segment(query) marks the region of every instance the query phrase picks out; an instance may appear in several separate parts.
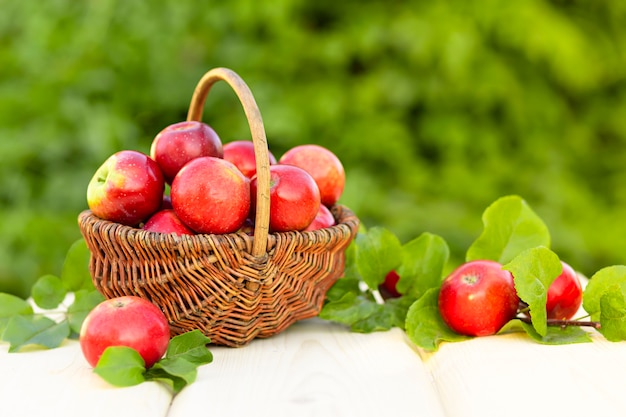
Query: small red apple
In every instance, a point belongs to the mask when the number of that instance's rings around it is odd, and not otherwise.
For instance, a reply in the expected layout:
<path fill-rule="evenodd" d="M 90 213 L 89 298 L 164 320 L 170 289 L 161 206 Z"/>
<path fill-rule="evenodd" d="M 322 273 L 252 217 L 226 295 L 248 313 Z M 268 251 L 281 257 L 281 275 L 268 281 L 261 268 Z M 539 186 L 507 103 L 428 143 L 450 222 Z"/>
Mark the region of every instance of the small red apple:
<path fill-rule="evenodd" d="M 223 144 L 223 158 L 233 163 L 246 177 L 251 178 L 256 174 L 256 159 L 254 151 L 254 145 L 252 141 L 241 140 L 239 141 L 234 141 Z M 269 161 L 270 165 L 276 164 L 277 162 L 273 154 L 268 151 Z"/>
<path fill-rule="evenodd" d="M 249 213 L 251 201 L 250 190 L 250 180 L 241 173 L 231 162 L 215 157 L 200 157 L 189 162 L 181 169 L 174 179 L 170 192 L 173 208 L 180 220 L 191 229 L 197 233 L 218 234 L 233 233 L 242 227 Z"/>
<path fill-rule="evenodd" d="M 572 267 L 565 262 L 561 261 L 563 268 L 562 273 L 553 281 L 548 290 L 546 307 L 548 319 L 552 319 L 567 320 L 572 319 L 581 307 L 583 293 L 582 286 L 577 274 Z"/>
<path fill-rule="evenodd" d="M 495 334 L 508 322 L 516 316 L 519 303 L 519 298 L 516 291 L 512 274 L 508 271 L 503 269 L 500 263 L 487 260 L 477 260 L 464 263 L 447 276 L 442 283 L 439 294 L 438 305 L 441 316 L 445 323 L 454 331 L 461 334 L 472 336 L 483 336 Z"/>
<path fill-rule="evenodd" d="M 293 147 L 283 154 L 278 163 L 298 166 L 306 171 L 313 177 L 319 188 L 322 204 L 329 207 L 336 203 L 343 193 L 345 182 L 345 174 L 343 165 L 337 156 L 330 150 L 321 146 L 313 144 L 306 144 Z"/>
<path fill-rule="evenodd" d="M 149 218 L 144 225 L 142 229 L 149 231 L 163 233 L 173 233 L 179 235 L 187 234 L 188 235 L 192 235 L 195 233 L 185 225 L 178 217 L 173 209 L 163 209 L 158 211 Z"/>
<path fill-rule="evenodd" d="M 336 224 L 335 219 L 329 208 L 320 203 L 318 212 L 311 224 L 304 230 L 308 231 L 317 230 L 330 227 Z"/>
<path fill-rule="evenodd" d="M 270 209 L 269 228 L 271 232 L 301 231 L 308 227 L 317 215 L 320 204 L 320 195 L 319 190 L 313 178 L 304 170 L 296 166 L 276 164 L 270 166 Z M 257 176 L 251 179 L 251 188 L 252 206 L 254 211 L 256 206 L 257 184 Z"/>
<path fill-rule="evenodd" d="M 384 282 L 380 285 L 384 291 L 389 297 L 396 298 L 402 296 L 397 290 L 397 284 L 400 278 L 399 274 L 394 270 L 387 272 Z"/>
<path fill-rule="evenodd" d="M 178 172 L 185 164 L 193 159 L 200 157 L 211 156 L 220 158 L 223 157 L 223 147 L 220 139 L 216 132 L 208 125 L 202 122 L 196 121 L 183 121 L 167 126 L 156 135 L 151 145 L 150 154 L 160 167 L 167 183 L 171 184 L 175 176 Z"/>
<path fill-rule="evenodd" d="M 111 155 L 96 171 L 87 188 L 87 199 L 88 205 L 93 214 L 103 219 L 131 226 L 135 226 L 159 209 L 162 203 L 164 190 L 164 181 L 161 171 L 155 161 L 143 153 L 131 150 L 124 150 Z"/>
<path fill-rule="evenodd" d="M 170 336 L 169 324 L 164 314 L 156 305 L 145 299 L 134 296 L 122 296 L 103 301 L 99 304 L 88 314 L 83 322 L 80 332 L 79 341 L 84 357 L 91 366 L 95 367 L 105 349 L 111 346 L 126 346 L 134 349 L 141 355 L 145 362 L 145 367 L 149 368 L 162 358 L 168 347 Z"/>

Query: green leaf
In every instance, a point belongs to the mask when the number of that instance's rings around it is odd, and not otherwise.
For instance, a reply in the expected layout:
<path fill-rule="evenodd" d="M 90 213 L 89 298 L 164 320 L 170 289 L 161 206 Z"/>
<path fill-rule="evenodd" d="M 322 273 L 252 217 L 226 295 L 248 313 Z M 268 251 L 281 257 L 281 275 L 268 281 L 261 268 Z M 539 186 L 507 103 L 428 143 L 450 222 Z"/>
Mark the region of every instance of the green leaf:
<path fill-rule="evenodd" d="M 356 237 L 349 245 L 346 249 L 345 254 L 345 264 L 343 273 L 343 277 L 348 278 L 354 278 L 360 280 L 361 278 L 360 274 L 356 265 L 356 254 L 357 248 Z M 363 231 L 356 235 L 358 237 Z"/>
<path fill-rule="evenodd" d="M 438 305 L 438 300 L 439 288 L 428 289 L 425 294 L 411 305 L 407 313 L 406 320 L 406 333 L 410 340 L 418 346 L 429 351 L 436 351 L 440 343 L 444 341 L 455 342 L 469 339 L 469 337 L 458 334 L 451 330 L 443 320 L 439 312 Z"/>
<path fill-rule="evenodd" d="M 30 345 L 37 345 L 49 348 L 57 348 L 66 339 L 70 331 L 68 322 L 64 320 L 58 323 L 44 316 L 24 316 L 18 315 L 11 318 L 8 323 L 3 334 L 3 339 L 10 343 L 9 352 L 16 352 L 25 346 Z"/>
<path fill-rule="evenodd" d="M 398 239 L 393 233 L 386 229 L 379 227 L 374 227 L 369 229 L 367 233 L 358 233 L 355 239 L 356 245 L 356 257 L 355 261 L 358 272 L 370 289 L 377 290 L 379 285 L 383 282 L 385 277 L 388 272 L 398 267 L 402 261 L 402 247 Z"/>
<path fill-rule="evenodd" d="M 175 394 L 180 392 L 188 383 L 185 379 L 169 373 L 166 370 L 161 368 L 159 364 L 161 362 L 158 362 L 149 369 L 144 373 L 145 380 L 150 381 L 158 381 L 166 384 L 170 386 Z M 195 375 L 193 378 L 195 379 Z"/>
<path fill-rule="evenodd" d="M 536 341 L 541 344 L 552 345 L 559 345 L 577 343 L 586 343 L 593 342 L 588 332 L 577 326 L 569 326 L 565 327 L 555 326 L 548 326 L 545 335 L 540 335 L 535 329 L 532 324 L 521 322 L 520 323 L 525 332 L 529 335 Z"/>
<path fill-rule="evenodd" d="M 206 346 L 210 343 L 210 339 L 200 331 L 196 329 L 176 336 L 171 339 L 166 352 L 166 358 L 171 359 L 182 358 L 191 363 L 198 365 L 206 364 L 212 362 L 213 358 L 212 354 Z"/>
<path fill-rule="evenodd" d="M 79 239 L 72 244 L 67 253 L 63 264 L 61 278 L 63 284 L 68 291 L 77 291 L 81 289 L 94 289 L 93 284 L 89 270 L 90 252 L 84 239 Z"/>
<path fill-rule="evenodd" d="M 539 246 L 550 247 L 550 237 L 548 229 L 542 220 L 534 212 L 523 199 L 518 196 L 506 196 L 498 199 L 485 210 L 482 217 L 484 227 L 482 233 L 469 247 L 466 254 L 466 260 L 493 260 L 504 264 L 509 262 L 521 252 L 527 249 Z"/>
<path fill-rule="evenodd" d="M 360 293 L 359 283 L 360 279 L 344 277 L 337 280 L 326 293 L 326 302 L 338 301 L 347 293 L 351 292 L 356 294 Z"/>
<path fill-rule="evenodd" d="M 592 320 L 597 321 L 601 320 L 601 313 L 602 309 L 601 300 L 605 294 L 619 290 L 623 296 L 626 296 L 626 266 L 622 265 L 616 265 L 603 268 L 596 272 L 590 279 L 585 289 L 583 296 L 583 309 L 590 315 Z"/>
<path fill-rule="evenodd" d="M 404 324 L 407 308 L 414 299 L 407 297 L 403 297 L 387 300 L 384 304 L 379 304 L 372 299 L 368 298 L 365 293 L 355 292 L 345 292 L 342 297 L 326 303 L 320 312 L 319 317 L 326 320 L 348 325 L 353 332 L 368 333 L 376 331 L 387 330 L 393 327 L 397 327 L 404 328 Z"/>
<path fill-rule="evenodd" d="M 67 318 L 69 322 L 71 330 L 76 334 L 80 334 L 80 329 L 85 318 L 93 308 L 101 302 L 105 300 L 104 296 L 96 290 L 89 290 L 83 289 L 75 292 L 74 297 L 74 302 L 67 308 Z"/>
<path fill-rule="evenodd" d="M 58 307 L 65 297 L 67 292 L 60 278 L 54 275 L 44 275 L 37 280 L 32 287 L 31 294 L 34 302 L 40 307 L 44 309 L 52 309 Z"/>
<path fill-rule="evenodd" d="M 7 324 L 12 317 L 18 315 L 33 315 L 33 308 L 27 301 L 12 294 L 0 293 L 0 335 L 4 340 L 3 333 Z"/>
<path fill-rule="evenodd" d="M 626 340 L 626 300 L 621 288 L 617 285 L 613 285 L 603 294 L 600 300 L 601 311 L 600 314 L 600 324 L 601 326 L 599 330 L 607 340 L 615 342 Z"/>
<path fill-rule="evenodd" d="M 546 336 L 547 332 L 547 314 L 546 310 L 547 292 L 550 285 L 554 280 L 562 271 L 562 265 L 557 255 L 549 249 L 545 247 L 535 247 L 537 248 L 528 249 L 519 254 L 510 262 L 502 267 L 513 274 L 516 290 L 521 300 L 528 304 L 533 326 L 539 335 Z"/>
<path fill-rule="evenodd" d="M 123 346 L 112 346 L 105 349 L 96 366 L 93 371 L 112 385 L 120 387 L 126 387 L 136 385 L 145 381 L 144 373 L 146 370 L 144 361 L 140 354 L 135 350 L 129 347 Z"/>
<path fill-rule="evenodd" d="M 403 247 L 403 261 L 397 271 L 400 278 L 397 285 L 398 292 L 408 295 L 416 299 L 421 297 L 428 289 L 437 288 L 441 285 L 443 272 L 445 266 L 448 261 L 450 251 L 445 240 L 436 235 L 428 233 L 423 233 L 418 237 L 407 243 Z"/>
<path fill-rule="evenodd" d="M 154 379 L 160 379 L 158 380 L 168 379 L 172 379 L 172 386 L 179 391 L 186 385 L 193 383 L 197 376 L 197 365 L 181 357 L 177 357 L 175 358 L 163 358 L 153 365 L 153 367 L 146 372 L 145 376 L 147 380 Z M 181 381 L 177 381 L 179 378 L 184 384 L 180 385 Z"/>
<path fill-rule="evenodd" d="M 405 320 L 408 309 L 415 299 L 406 296 L 387 300 L 384 304 L 377 304 L 372 301 L 369 302 L 375 305 L 370 315 L 354 322 L 351 326 L 351 331 L 362 333 L 369 333 L 377 331 L 384 331 L 396 327 L 404 329 L 405 325 Z"/>
<path fill-rule="evenodd" d="M 365 319 L 372 315 L 377 308 L 377 304 L 373 301 L 368 299 L 363 295 L 351 292 L 347 292 L 339 299 L 325 304 L 320 312 L 319 317 L 323 319 L 340 323 L 352 326 L 353 324 Z"/>

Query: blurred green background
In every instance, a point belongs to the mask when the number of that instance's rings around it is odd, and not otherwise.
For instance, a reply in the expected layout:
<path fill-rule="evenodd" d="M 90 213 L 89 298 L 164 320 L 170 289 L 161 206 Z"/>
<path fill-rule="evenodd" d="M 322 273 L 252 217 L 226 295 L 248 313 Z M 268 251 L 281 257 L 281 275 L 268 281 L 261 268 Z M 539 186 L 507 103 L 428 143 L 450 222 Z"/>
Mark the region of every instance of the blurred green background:
<path fill-rule="evenodd" d="M 195 84 L 208 69 L 225 65 L 240 74 L 252 89 L 264 118 L 270 149 L 277 157 L 295 144 L 318 143 L 336 152 L 347 169 L 347 188 L 341 201 L 355 211 L 365 225 L 390 228 L 404 242 L 426 230 L 443 236 L 457 261 L 480 231 L 482 211 L 499 196 L 519 193 L 546 222 L 553 236 L 553 247 L 563 259 L 588 275 L 609 264 L 626 264 L 626 1 L 568 0 L 359 1 L 253 0 L 210 1 L 64 0 L 28 1 L 0 0 L 0 290 L 24 295 L 39 275 L 59 272 L 68 246 L 80 236 L 75 217 L 86 207 L 86 187 L 94 171 L 110 154 L 126 148 L 148 152 L 152 139 L 164 126 L 184 119 Z M 240 105 L 226 84 L 217 84 L 207 99 L 204 121 L 215 127 L 224 142 L 250 137 Z"/>

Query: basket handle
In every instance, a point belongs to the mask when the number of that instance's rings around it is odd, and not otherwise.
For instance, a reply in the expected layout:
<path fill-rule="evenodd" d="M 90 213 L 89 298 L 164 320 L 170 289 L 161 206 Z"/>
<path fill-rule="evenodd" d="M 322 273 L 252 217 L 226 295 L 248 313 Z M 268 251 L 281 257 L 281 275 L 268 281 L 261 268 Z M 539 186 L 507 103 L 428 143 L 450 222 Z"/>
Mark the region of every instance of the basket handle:
<path fill-rule="evenodd" d="M 187 121 L 201 121 L 205 101 L 211 87 L 218 81 L 222 80 L 228 83 L 240 100 L 250 128 L 253 143 L 256 162 L 257 188 L 257 199 L 252 254 L 256 257 L 260 257 L 265 254 L 267 247 L 267 239 L 269 231 L 269 209 L 270 203 L 269 194 L 270 182 L 268 146 L 261 114 L 250 89 L 239 75 L 227 68 L 220 67 L 212 69 L 205 73 L 198 83 L 193 93 L 187 116 Z"/>

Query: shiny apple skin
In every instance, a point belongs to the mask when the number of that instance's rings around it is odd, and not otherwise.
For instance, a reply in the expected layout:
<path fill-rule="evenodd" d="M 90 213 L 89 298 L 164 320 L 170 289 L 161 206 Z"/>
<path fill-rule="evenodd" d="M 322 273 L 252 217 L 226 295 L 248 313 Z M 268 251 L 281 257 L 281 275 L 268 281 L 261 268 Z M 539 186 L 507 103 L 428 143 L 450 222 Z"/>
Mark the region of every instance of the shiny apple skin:
<path fill-rule="evenodd" d="M 314 219 L 311 223 L 305 230 L 309 231 L 322 229 L 330 227 L 336 224 L 335 218 L 329 208 L 320 203 L 318 212 Z"/>
<path fill-rule="evenodd" d="M 270 232 L 302 231 L 312 223 L 318 212 L 320 204 L 320 195 L 318 187 L 311 175 L 301 168 L 295 166 L 278 164 L 270 166 L 270 209 L 269 228 Z M 251 181 L 252 210 L 256 210 L 257 183 L 256 175 Z"/>
<path fill-rule="evenodd" d="M 167 183 L 171 184 L 178 171 L 188 162 L 196 158 L 209 156 L 223 158 L 223 146 L 221 140 L 215 131 L 210 126 L 205 123 L 197 121 L 183 121 L 167 126 L 156 135 L 151 145 L 150 155 L 157 163 L 160 167 Z"/>
<path fill-rule="evenodd" d="M 207 234 L 218 234 L 233 233 L 242 227 L 250 211 L 251 200 L 250 193 L 250 180 L 246 177 L 230 162 L 220 158 L 212 157 L 200 157 L 191 161 L 182 168 L 174 179 L 170 192 L 173 208 L 180 220 L 196 233 Z"/>
<path fill-rule="evenodd" d="M 142 227 L 144 230 L 149 231 L 168 234 L 171 233 L 178 235 L 191 235 L 195 234 L 192 230 L 185 225 L 178 217 L 173 209 L 163 209 L 158 211 L 150 217 Z"/>
<path fill-rule="evenodd" d="M 571 266 L 565 262 L 561 261 L 563 268 L 562 273 L 553 281 L 548 290 L 546 307 L 547 317 L 549 319 L 568 320 L 573 318 L 579 310 L 582 304 L 583 291 L 582 286 L 577 274 Z"/>
<path fill-rule="evenodd" d="M 136 226 L 158 210 L 162 203 L 165 182 L 162 173 L 155 161 L 148 156 L 140 152 L 132 150 L 122 150 L 110 156 L 96 171 L 87 188 L 87 198 L 88 206 L 94 215 L 103 219 L 131 226 Z"/>
<path fill-rule="evenodd" d="M 251 179 L 256 173 L 256 157 L 254 151 L 254 142 L 243 140 L 242 140 L 225 143 L 223 147 L 223 158 L 231 162 L 247 177 Z M 277 163 L 276 159 L 272 153 L 268 151 L 269 164 L 273 165 Z"/>
<path fill-rule="evenodd" d="M 135 349 L 144 359 L 146 369 L 152 367 L 166 352 L 170 338 L 170 331 L 168 321 L 164 314 L 158 307 L 147 300 L 136 296 L 121 296 L 103 301 L 89 312 L 82 324 L 79 337 L 79 343 L 84 357 L 91 366 L 95 367 L 106 348 L 112 346 L 125 346 Z"/>
<path fill-rule="evenodd" d="M 314 179 L 319 189 L 320 193 L 321 203 L 329 207 L 337 203 L 343 192 L 345 185 L 345 170 L 340 160 L 333 152 L 326 148 L 315 144 L 305 144 L 293 147 L 286 151 L 281 157 L 278 162 L 280 164 L 285 164 L 297 166 L 308 172 Z"/>
<path fill-rule="evenodd" d="M 509 271 L 503 269 L 500 263 L 488 260 L 476 260 L 462 264 L 446 277 L 442 283 L 439 294 L 438 305 L 441 316 L 445 323 L 455 332 L 470 336 L 486 336 L 495 334 L 507 323 L 516 316 L 519 305 L 519 298 L 515 289 L 513 277 Z"/>

